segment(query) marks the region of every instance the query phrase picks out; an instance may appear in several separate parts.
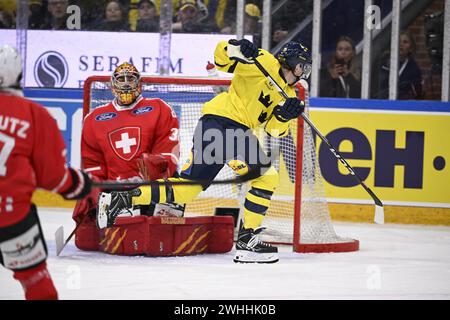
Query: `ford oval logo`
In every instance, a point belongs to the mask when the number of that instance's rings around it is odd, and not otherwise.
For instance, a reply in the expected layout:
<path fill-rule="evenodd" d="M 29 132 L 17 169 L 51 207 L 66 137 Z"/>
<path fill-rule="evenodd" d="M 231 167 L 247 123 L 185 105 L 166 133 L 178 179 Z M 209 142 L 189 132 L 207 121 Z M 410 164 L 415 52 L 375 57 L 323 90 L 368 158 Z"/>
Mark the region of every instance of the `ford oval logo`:
<path fill-rule="evenodd" d="M 110 120 L 116 117 L 117 115 L 116 113 L 112 112 L 108 113 L 106 113 L 98 115 L 95 119 L 97 121 L 105 121 Z"/>
<path fill-rule="evenodd" d="M 143 114 L 149 112 L 153 110 L 153 108 L 149 106 L 145 107 L 141 107 L 137 109 L 132 111 L 133 114 L 138 115 Z"/>

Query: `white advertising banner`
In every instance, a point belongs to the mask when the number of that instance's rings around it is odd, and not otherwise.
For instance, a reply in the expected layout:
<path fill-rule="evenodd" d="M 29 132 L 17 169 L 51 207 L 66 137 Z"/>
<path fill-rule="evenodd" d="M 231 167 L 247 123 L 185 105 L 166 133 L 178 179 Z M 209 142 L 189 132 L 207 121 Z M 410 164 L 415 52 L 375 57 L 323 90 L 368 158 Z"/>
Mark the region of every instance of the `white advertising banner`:
<path fill-rule="evenodd" d="M 8 44 L 15 47 L 16 45 L 16 30 L 0 29 L 0 45 Z"/>
<path fill-rule="evenodd" d="M 110 75 L 117 65 L 125 61 L 132 62 L 145 75 L 157 75 L 159 66 L 159 33 L 131 33 L 76 31 L 56 31 L 28 30 L 27 51 L 26 87 L 81 88 L 85 79 L 92 75 Z M 171 55 L 171 68 L 170 75 L 175 76 L 207 76 L 206 65 L 208 61 L 213 61 L 214 50 L 218 41 L 230 39 L 230 35 L 210 34 L 172 34 Z M 1 41 L 15 45 L 15 30 L 2 30 L 1 35 Z"/>

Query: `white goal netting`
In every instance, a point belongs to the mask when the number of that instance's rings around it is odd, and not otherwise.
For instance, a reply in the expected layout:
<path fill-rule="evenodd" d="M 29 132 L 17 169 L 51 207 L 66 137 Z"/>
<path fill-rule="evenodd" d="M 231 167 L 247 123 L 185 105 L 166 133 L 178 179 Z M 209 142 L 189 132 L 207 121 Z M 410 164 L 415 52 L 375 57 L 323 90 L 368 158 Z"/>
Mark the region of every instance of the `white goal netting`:
<path fill-rule="evenodd" d="M 303 136 L 303 167 L 301 171 L 302 178 L 300 184 L 298 180 L 297 160 L 298 156 L 297 145 L 297 122 L 293 122 L 288 136 L 280 139 L 269 138 L 262 130 L 254 131 L 264 149 L 278 155 L 273 163 L 280 175 L 280 183 L 272 198 L 271 204 L 263 224 L 267 229 L 263 239 L 278 243 L 294 243 L 294 221 L 299 224 L 297 237 L 300 244 L 334 244 L 354 242 L 354 240 L 340 237 L 336 234 L 332 225 L 324 191 L 323 180 L 317 160 L 314 138 L 309 127 L 305 126 L 304 132 L 299 133 L 300 140 Z M 204 103 L 214 97 L 219 86 L 213 85 L 210 79 L 195 80 L 187 79 L 182 80 L 175 78 L 164 78 L 164 83 L 160 83 L 162 78 L 143 77 L 143 96 L 151 98 L 161 98 L 173 108 L 178 117 L 180 125 L 180 146 L 181 151 L 179 169 L 188 158 L 192 145 L 192 136 Z M 240 208 L 243 204 L 247 187 L 240 185 L 211 185 L 208 189 L 202 192 L 196 200 L 186 206 L 186 215 L 213 215 L 216 207 L 229 207 Z M 85 87 L 85 113 L 99 106 L 110 102 L 113 98 L 108 77 L 95 77 L 87 80 Z M 216 178 L 220 180 L 234 178 L 234 172 L 225 165 Z M 295 210 L 296 188 L 301 190 L 301 205 L 299 210 Z M 298 220 L 293 219 L 297 214 Z"/>

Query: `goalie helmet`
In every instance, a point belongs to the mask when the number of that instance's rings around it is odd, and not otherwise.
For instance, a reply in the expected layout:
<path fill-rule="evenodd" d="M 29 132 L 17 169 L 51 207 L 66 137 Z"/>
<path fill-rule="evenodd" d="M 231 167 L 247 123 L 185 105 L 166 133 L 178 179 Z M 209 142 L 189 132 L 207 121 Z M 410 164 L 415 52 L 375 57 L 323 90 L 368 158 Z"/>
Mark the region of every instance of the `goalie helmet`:
<path fill-rule="evenodd" d="M 9 45 L 2 45 L 0 48 L 0 88 L 16 87 L 18 88 L 22 76 L 22 72 L 21 57 L 17 50 L 13 47 Z"/>
<path fill-rule="evenodd" d="M 302 69 L 302 74 L 298 77 L 301 79 L 308 79 L 311 73 L 312 67 L 312 61 L 310 51 L 307 47 L 304 46 L 300 43 L 292 41 L 286 43 L 277 55 L 277 59 L 283 67 L 294 72 L 299 63 Z"/>
<path fill-rule="evenodd" d="M 140 74 L 135 66 L 129 63 L 124 62 L 115 69 L 111 79 L 112 85 L 112 89 L 113 93 L 116 97 L 117 101 L 122 105 L 126 106 L 132 104 L 141 93 Z"/>

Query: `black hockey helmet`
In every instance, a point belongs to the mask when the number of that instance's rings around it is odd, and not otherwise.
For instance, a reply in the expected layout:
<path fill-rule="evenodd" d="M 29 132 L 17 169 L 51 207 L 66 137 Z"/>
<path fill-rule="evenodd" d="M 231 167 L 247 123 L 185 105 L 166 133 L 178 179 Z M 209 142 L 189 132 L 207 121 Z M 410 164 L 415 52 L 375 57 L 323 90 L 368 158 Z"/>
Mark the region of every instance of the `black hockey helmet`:
<path fill-rule="evenodd" d="M 302 74 L 299 78 L 308 79 L 311 73 L 312 67 L 312 62 L 310 50 L 306 47 L 300 43 L 291 41 L 284 45 L 277 55 L 277 59 L 284 68 L 294 71 L 297 65 L 300 64 L 302 68 Z"/>

